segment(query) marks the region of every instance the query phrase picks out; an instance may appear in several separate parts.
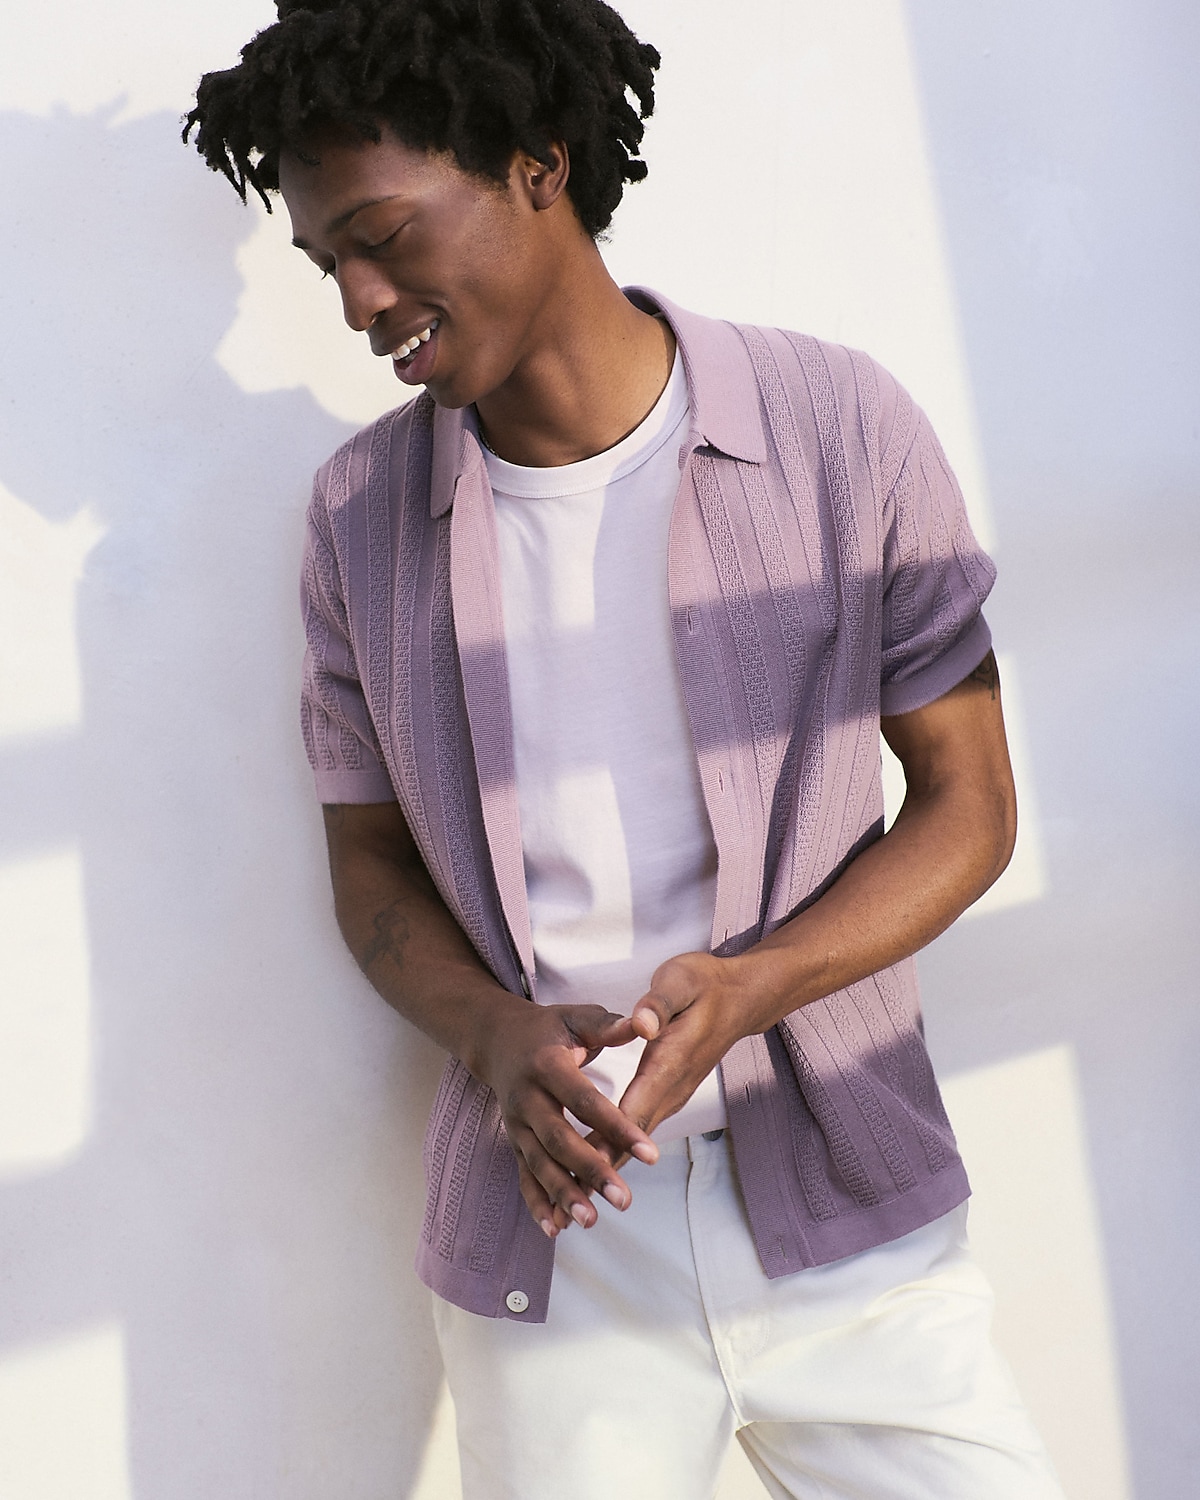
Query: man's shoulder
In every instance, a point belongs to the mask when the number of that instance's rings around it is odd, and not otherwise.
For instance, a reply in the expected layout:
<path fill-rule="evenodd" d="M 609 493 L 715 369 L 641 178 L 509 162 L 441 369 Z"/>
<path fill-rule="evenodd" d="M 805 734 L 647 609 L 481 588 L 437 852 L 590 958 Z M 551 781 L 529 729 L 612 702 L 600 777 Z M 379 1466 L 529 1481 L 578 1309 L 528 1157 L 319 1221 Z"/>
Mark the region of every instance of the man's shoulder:
<path fill-rule="evenodd" d="M 802 387 L 809 399 L 819 408 L 827 396 L 834 395 L 841 407 L 859 412 L 877 411 L 890 422 L 898 408 L 912 405 L 911 398 L 890 370 L 865 350 L 804 331 L 776 325 L 735 324 L 746 343 L 758 382 L 781 381 L 793 387 Z"/>
<path fill-rule="evenodd" d="M 853 447 L 865 443 L 877 456 L 902 454 L 912 442 L 919 414 L 906 390 L 884 365 L 863 350 L 815 334 L 783 326 L 710 316 L 680 307 L 647 287 L 625 289 L 639 305 L 666 315 L 679 335 L 707 417 L 719 428 L 727 425 L 718 414 L 723 406 L 745 407 L 747 385 L 753 386 L 760 420 L 790 447 L 780 424 L 793 430 L 802 447 L 845 441 Z"/>
<path fill-rule="evenodd" d="M 749 356 L 765 422 L 778 433 L 779 424 L 792 425 L 802 444 L 809 438 L 823 454 L 866 452 L 886 489 L 915 438 L 922 414 L 905 388 L 884 364 L 862 349 L 811 333 L 774 325 L 735 324 Z"/>
<path fill-rule="evenodd" d="M 373 466 L 386 459 L 398 444 L 406 444 L 415 431 L 432 432 L 434 401 L 423 391 L 413 399 L 382 414 L 360 429 L 339 446 L 317 470 L 314 480 L 314 501 L 331 510 L 361 502 L 365 497 L 367 482 Z"/>

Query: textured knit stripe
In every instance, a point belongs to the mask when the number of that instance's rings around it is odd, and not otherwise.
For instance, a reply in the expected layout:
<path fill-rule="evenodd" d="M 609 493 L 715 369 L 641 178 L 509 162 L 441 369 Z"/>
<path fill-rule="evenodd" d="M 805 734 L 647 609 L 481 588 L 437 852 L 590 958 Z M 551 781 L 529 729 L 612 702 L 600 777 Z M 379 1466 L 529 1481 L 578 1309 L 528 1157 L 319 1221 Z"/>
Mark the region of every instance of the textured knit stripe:
<path fill-rule="evenodd" d="M 801 1091 L 814 1120 L 821 1130 L 833 1161 L 845 1186 L 859 1205 L 868 1207 L 878 1202 L 880 1197 L 843 1117 L 837 1109 L 821 1077 L 810 1060 L 808 1051 L 796 1034 L 794 1017 L 779 1023 L 778 1029 L 783 1037 L 797 1074 Z"/>
<path fill-rule="evenodd" d="M 437 541 L 432 627 L 433 706 L 436 726 L 437 786 L 449 856 L 454 899 L 450 903 L 478 951 L 494 966 L 496 957 L 484 915 L 483 893 L 473 863 L 465 778 L 464 747 L 456 731 L 461 695 L 451 596 L 450 527 L 442 522 Z"/>
<path fill-rule="evenodd" d="M 774 351 L 760 329 L 740 328 L 753 362 L 769 424 L 769 435 L 780 475 L 787 476 L 788 493 L 820 622 L 821 653 L 808 696 L 808 714 L 800 715 L 806 699 L 802 686 L 797 692 L 792 738 L 800 756 L 795 797 L 784 783 L 774 797 L 779 813 L 790 816 L 791 859 L 788 868 L 779 872 L 764 914 L 768 929 L 790 914 L 801 892 L 808 888 L 821 806 L 821 792 L 825 777 L 826 709 L 836 639 L 837 597 L 819 520 L 819 510 L 807 482 L 806 461 L 798 441 L 798 420 Z M 805 662 L 798 657 L 788 665 L 803 676 Z M 800 605 L 793 594 L 788 610 L 799 613 Z M 784 763 L 789 772 L 796 752 Z M 785 639 L 791 639 L 791 631 L 785 629 Z"/>
<path fill-rule="evenodd" d="M 695 484 L 736 649 L 747 708 L 753 748 L 761 784 L 773 784 L 777 758 L 774 753 L 775 724 L 762 641 L 748 584 L 736 549 L 713 458 L 697 453 L 694 462 Z"/>
<path fill-rule="evenodd" d="M 447 1065 L 439 1092 L 439 1103 L 431 1117 L 431 1129 L 426 1138 L 427 1155 L 430 1165 L 427 1169 L 427 1203 L 422 1229 L 423 1239 L 432 1241 L 436 1215 L 440 1207 L 440 1196 L 450 1141 L 453 1134 L 462 1100 L 471 1077 L 469 1071 L 461 1062 L 452 1059 Z"/>
<path fill-rule="evenodd" d="M 818 1148 L 819 1133 L 813 1113 L 808 1109 L 794 1111 L 791 1121 L 791 1142 L 799 1179 L 812 1216 L 819 1221 L 828 1221 L 836 1217 L 837 1210 Z"/>
<path fill-rule="evenodd" d="M 419 478 L 429 472 L 432 443 L 432 402 L 421 399 L 414 404 L 402 474 L 397 477 L 401 497 L 392 604 L 395 647 L 390 660 L 390 680 L 394 685 L 395 771 L 402 782 L 406 815 L 415 840 L 421 849 L 430 849 L 433 842 L 420 778 L 415 775 L 413 656 L 415 638 L 417 589 L 422 553 L 421 540 L 427 522 Z"/>
<path fill-rule="evenodd" d="M 438 1246 L 439 1253 L 448 1261 L 452 1256 L 457 1242 L 459 1219 L 468 1181 L 469 1171 L 479 1138 L 485 1110 L 491 1093 L 472 1079 L 471 1095 L 467 1114 L 461 1125 L 461 1131 L 455 1152 L 453 1165 L 442 1206 L 442 1220 Z"/>
<path fill-rule="evenodd" d="M 884 1010 L 891 1022 L 898 1041 L 903 1045 L 909 1067 L 908 1087 L 897 1085 L 897 1097 L 910 1102 L 911 1117 L 931 1171 L 938 1172 L 954 1162 L 953 1140 L 928 1055 L 914 1023 L 905 1013 L 891 972 L 883 971 L 864 983 L 872 984 L 883 1002 Z M 875 1016 L 876 1008 L 868 1004 L 863 1008 Z"/>
<path fill-rule="evenodd" d="M 306 750 L 311 763 L 326 770 L 333 770 L 336 763 L 328 745 L 328 726 L 331 719 L 340 713 L 336 692 L 332 688 L 325 666 L 330 647 L 330 631 L 315 603 L 319 594 L 326 592 L 326 581 L 321 576 L 323 562 L 332 559 L 315 527 L 304 565 L 304 623 L 306 638 L 311 642 L 313 664 L 306 674 L 305 691 L 301 706 L 302 731 Z M 314 714 L 314 697 L 325 712 Z"/>
<path fill-rule="evenodd" d="M 831 1045 L 828 1035 L 823 1037 L 850 1093 L 888 1170 L 897 1191 L 906 1192 L 915 1186 L 916 1179 L 896 1129 L 888 1115 L 881 1091 L 876 1089 L 861 1062 L 862 1050 L 853 1036 L 851 1020 L 840 995 L 835 993 L 826 1000 L 820 1009 L 811 1009 L 812 1024 L 819 1033 L 823 1030 L 822 1010 L 826 1010 L 836 1029 L 836 1042 Z"/>
<path fill-rule="evenodd" d="M 393 723 L 391 689 L 393 677 L 391 665 L 394 624 L 393 605 L 393 558 L 391 544 L 390 448 L 394 423 L 383 420 L 372 429 L 366 464 L 365 486 L 367 581 L 366 595 L 367 623 L 368 697 L 385 723 Z"/>
<path fill-rule="evenodd" d="M 878 1007 L 878 993 L 867 989 L 861 984 L 856 984 L 847 991 L 854 1005 L 856 1015 L 868 1033 L 894 1100 L 903 1100 L 906 1091 L 897 1055 L 897 1046 L 902 1044 L 902 1039 L 895 1033 L 889 1038 Z M 918 1137 L 921 1141 L 930 1170 L 935 1171 L 945 1164 L 944 1157 L 935 1161 L 941 1154 L 930 1149 L 931 1143 L 937 1141 L 930 1132 L 923 1133 L 917 1126 Z M 891 1019 L 885 1006 L 884 1018 Z"/>
<path fill-rule="evenodd" d="M 492 1272 L 496 1257 L 503 1214 L 516 1171 L 513 1153 L 509 1146 L 499 1109 L 493 1096 L 489 1096 L 488 1114 L 482 1124 L 486 1132 L 488 1147 L 487 1177 L 479 1209 L 478 1222 L 468 1263 L 470 1271 L 485 1276 Z"/>
<path fill-rule="evenodd" d="M 843 649 L 853 662 L 862 655 L 862 601 L 860 589 L 861 566 L 854 501 L 839 408 L 825 352 L 817 340 L 801 335 L 786 335 L 800 363 L 811 400 L 824 476 L 828 490 L 830 514 L 836 536 L 839 635 L 844 639 Z M 845 684 L 835 699 L 833 673 L 827 677 L 824 710 L 825 723 L 836 731 L 826 735 L 827 757 L 831 741 L 834 755 L 825 762 L 826 783 L 845 784 L 843 723 L 852 716 Z M 843 853 L 841 814 L 848 809 L 825 799 L 826 812 L 814 851 L 818 867 L 831 868 Z"/>
<path fill-rule="evenodd" d="M 525 891 L 509 691 L 493 503 L 479 446 L 475 442 L 470 470 L 459 477 L 452 516 L 449 568 L 455 638 L 481 796 L 481 809 L 492 868 L 489 872 L 497 887 L 508 930 L 526 976 L 534 974 L 532 935 Z"/>

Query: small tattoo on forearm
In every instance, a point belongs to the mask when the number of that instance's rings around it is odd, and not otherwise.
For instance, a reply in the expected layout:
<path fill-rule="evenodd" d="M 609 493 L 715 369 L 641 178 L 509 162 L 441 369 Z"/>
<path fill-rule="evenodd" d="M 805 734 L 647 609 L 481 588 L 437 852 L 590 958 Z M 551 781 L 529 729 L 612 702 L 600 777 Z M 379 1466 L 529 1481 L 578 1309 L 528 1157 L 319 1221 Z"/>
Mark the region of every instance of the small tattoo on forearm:
<path fill-rule="evenodd" d="M 992 700 L 996 699 L 999 686 L 999 674 L 996 659 L 993 651 L 989 650 L 982 662 L 970 673 L 967 680 L 977 683 L 987 688 Z"/>
<path fill-rule="evenodd" d="M 404 949 L 410 936 L 410 924 L 401 910 L 401 900 L 395 900 L 375 914 L 373 921 L 374 936 L 370 938 L 358 956 L 359 965 L 368 975 L 375 964 L 386 955 L 397 968 L 402 968 L 404 959 Z"/>

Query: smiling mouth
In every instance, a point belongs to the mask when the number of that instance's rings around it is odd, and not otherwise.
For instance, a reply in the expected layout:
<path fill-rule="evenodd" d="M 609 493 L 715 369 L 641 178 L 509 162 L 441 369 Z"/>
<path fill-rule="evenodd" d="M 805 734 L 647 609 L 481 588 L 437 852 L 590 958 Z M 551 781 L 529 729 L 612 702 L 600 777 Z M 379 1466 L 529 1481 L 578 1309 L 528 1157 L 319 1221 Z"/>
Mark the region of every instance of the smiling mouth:
<path fill-rule="evenodd" d="M 429 341 L 432 335 L 438 328 L 440 320 L 435 318 L 427 327 L 398 346 L 392 351 L 391 356 L 396 365 L 403 366 L 409 364 L 420 347 Z"/>

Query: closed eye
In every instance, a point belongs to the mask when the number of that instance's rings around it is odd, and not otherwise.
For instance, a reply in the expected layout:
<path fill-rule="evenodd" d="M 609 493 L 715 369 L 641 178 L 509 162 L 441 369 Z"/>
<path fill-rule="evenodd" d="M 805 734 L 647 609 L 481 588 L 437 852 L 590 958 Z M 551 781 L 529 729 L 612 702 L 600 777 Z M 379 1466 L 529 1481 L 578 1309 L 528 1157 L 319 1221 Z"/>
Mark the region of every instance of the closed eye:
<path fill-rule="evenodd" d="M 378 253 L 393 241 L 405 226 L 403 222 L 390 234 L 380 241 L 372 244 L 367 244 L 363 246 L 363 252 L 369 255 Z"/>

